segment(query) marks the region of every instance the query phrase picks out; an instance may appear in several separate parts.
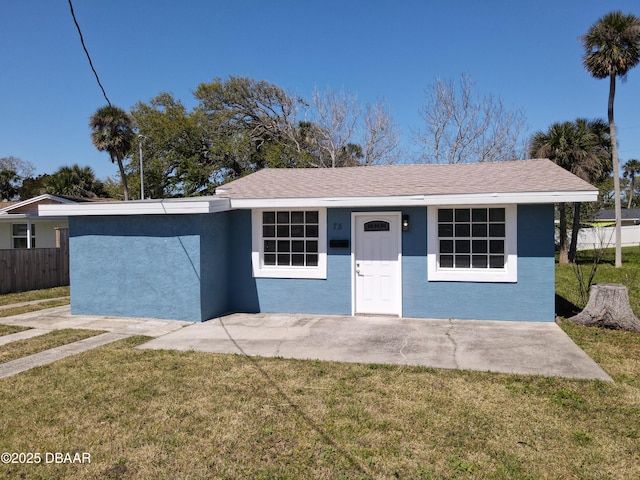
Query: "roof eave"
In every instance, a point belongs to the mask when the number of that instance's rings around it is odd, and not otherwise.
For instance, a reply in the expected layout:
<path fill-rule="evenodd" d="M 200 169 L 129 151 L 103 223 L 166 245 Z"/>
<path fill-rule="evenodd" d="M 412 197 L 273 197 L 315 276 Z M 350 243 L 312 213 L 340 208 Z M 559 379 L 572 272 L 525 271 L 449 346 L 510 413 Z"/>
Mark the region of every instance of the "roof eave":
<path fill-rule="evenodd" d="M 343 197 L 278 198 L 230 198 L 231 208 L 236 209 L 260 208 L 311 207 L 390 207 L 413 206 L 452 205 L 509 204 L 545 204 L 565 202 L 586 202 L 597 201 L 598 195 L 598 190 L 580 191 L 493 193 L 471 194 L 434 195 Z"/>
<path fill-rule="evenodd" d="M 201 197 L 123 202 L 60 204 L 38 205 L 38 212 L 41 217 L 97 216 L 124 215 L 145 215 L 213 213 L 235 209 L 266 208 L 344 207 L 389 207 L 443 205 L 517 204 L 545 204 L 563 202 L 584 202 L 597 201 L 598 190 L 586 190 L 584 191 L 497 193 L 438 195 L 349 197 L 270 198 L 235 198 L 215 197 L 205 198 Z"/>
<path fill-rule="evenodd" d="M 192 197 L 188 198 L 137 201 L 129 202 L 111 202 L 64 205 L 38 205 L 39 215 L 43 217 L 58 216 L 109 216 L 132 215 L 156 215 L 179 214 L 191 214 L 212 213 L 230 210 L 230 203 L 228 199 L 214 198 Z"/>
<path fill-rule="evenodd" d="M 76 202 L 68 199 L 49 194 L 42 194 L 25 200 L 24 200 L 3 208 L 0 208 L 0 213 L 8 213 L 12 210 L 24 207 L 25 206 L 45 200 L 49 200 L 58 202 L 61 204 L 75 204 Z"/>

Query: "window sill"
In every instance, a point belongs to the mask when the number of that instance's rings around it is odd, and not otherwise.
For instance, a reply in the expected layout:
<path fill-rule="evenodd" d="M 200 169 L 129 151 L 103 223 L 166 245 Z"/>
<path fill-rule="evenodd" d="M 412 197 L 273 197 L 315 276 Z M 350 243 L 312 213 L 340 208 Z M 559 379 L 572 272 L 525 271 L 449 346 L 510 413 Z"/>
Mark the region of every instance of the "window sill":
<path fill-rule="evenodd" d="M 429 272 L 428 277 L 428 282 L 463 282 L 486 283 L 517 283 L 517 275 L 511 272 L 500 270 L 494 272 L 484 271 L 454 271 L 440 270 L 438 271 Z"/>
<path fill-rule="evenodd" d="M 316 267 L 311 268 L 307 267 L 295 268 L 262 267 L 258 268 L 254 268 L 253 275 L 254 278 L 278 278 L 301 279 L 327 279 L 326 268 Z"/>

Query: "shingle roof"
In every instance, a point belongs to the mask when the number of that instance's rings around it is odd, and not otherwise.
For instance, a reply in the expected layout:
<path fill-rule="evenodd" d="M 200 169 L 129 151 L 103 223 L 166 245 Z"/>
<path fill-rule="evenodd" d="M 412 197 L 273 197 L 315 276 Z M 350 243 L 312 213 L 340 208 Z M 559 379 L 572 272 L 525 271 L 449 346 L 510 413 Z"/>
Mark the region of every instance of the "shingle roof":
<path fill-rule="evenodd" d="M 364 197 L 509 193 L 595 191 L 595 187 L 546 159 L 446 165 L 425 164 L 421 165 L 394 165 L 324 169 L 264 169 L 219 187 L 216 193 L 219 197 L 235 199 L 299 198 Z"/>
<path fill-rule="evenodd" d="M 626 220 L 633 220 L 640 219 L 640 208 L 633 208 L 629 209 L 623 208 L 621 211 L 621 219 Z M 615 211 L 612 209 L 605 209 L 597 212 L 594 217 L 594 220 L 604 221 L 607 220 L 615 220 Z"/>

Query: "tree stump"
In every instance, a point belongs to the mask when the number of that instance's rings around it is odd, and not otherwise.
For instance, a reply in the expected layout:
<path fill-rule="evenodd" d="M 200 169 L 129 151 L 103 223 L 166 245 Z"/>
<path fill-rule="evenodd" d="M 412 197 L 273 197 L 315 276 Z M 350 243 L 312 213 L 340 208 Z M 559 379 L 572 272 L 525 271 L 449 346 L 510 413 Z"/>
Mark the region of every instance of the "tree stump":
<path fill-rule="evenodd" d="M 591 287 L 588 303 L 581 313 L 567 319 L 570 321 L 587 326 L 598 326 L 607 328 L 625 330 L 629 331 L 640 332 L 640 321 L 635 315 L 631 309 L 627 287 L 623 285 L 603 283 L 604 284 L 596 284 Z"/>

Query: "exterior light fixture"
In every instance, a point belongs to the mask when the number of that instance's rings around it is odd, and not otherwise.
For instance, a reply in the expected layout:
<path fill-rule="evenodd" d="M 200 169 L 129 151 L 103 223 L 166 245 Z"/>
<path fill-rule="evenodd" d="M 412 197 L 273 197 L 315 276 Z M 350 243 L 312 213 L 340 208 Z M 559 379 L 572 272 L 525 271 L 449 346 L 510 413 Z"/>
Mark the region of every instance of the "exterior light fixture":
<path fill-rule="evenodd" d="M 408 214 L 404 214 L 403 216 L 402 214 L 402 231 L 404 232 L 408 232 L 409 230 L 409 218 L 410 218 Z"/>

